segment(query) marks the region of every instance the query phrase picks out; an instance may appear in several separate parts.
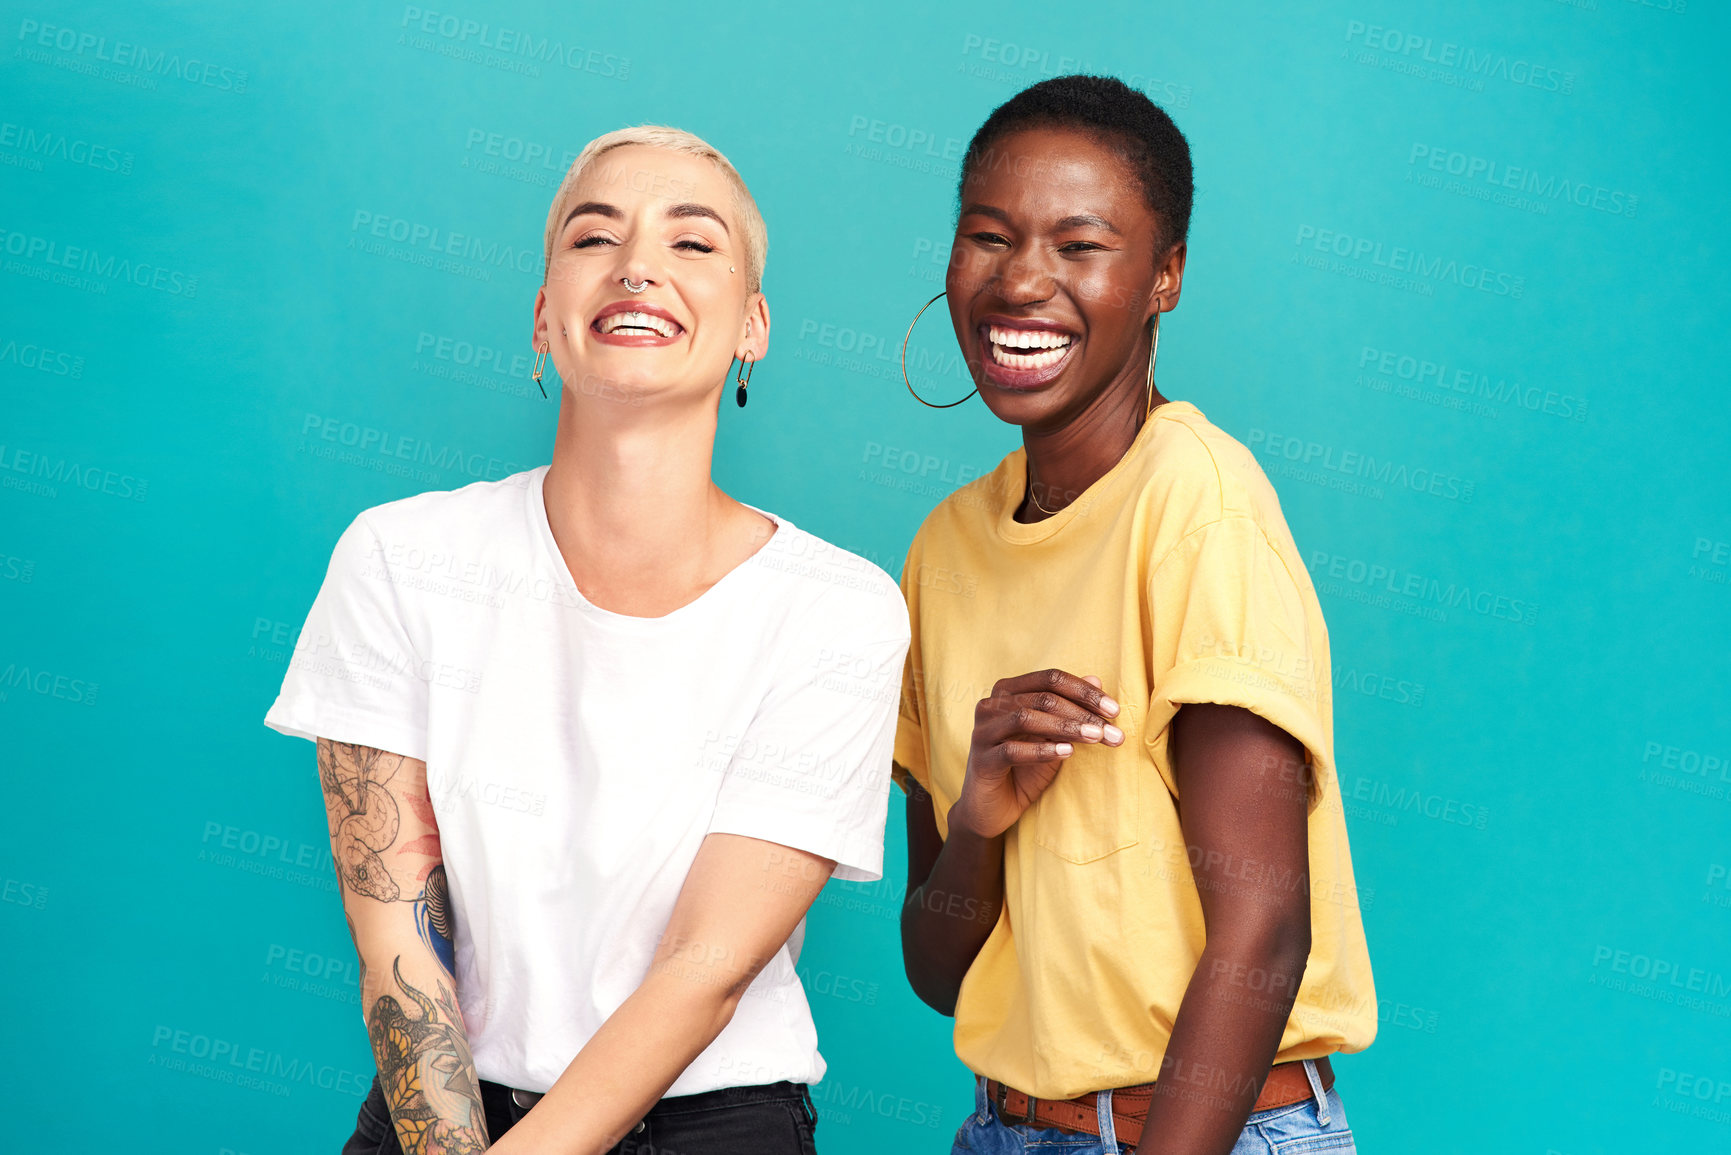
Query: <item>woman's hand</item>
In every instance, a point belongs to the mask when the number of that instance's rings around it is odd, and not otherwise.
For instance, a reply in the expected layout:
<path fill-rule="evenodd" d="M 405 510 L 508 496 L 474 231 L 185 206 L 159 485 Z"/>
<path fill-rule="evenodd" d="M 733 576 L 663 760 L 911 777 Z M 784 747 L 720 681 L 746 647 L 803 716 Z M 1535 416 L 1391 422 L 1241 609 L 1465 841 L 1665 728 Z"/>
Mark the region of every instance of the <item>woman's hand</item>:
<path fill-rule="evenodd" d="M 947 815 L 950 829 L 959 827 L 983 838 L 999 838 L 1052 783 L 1076 742 L 1122 745 L 1123 732 L 1108 720 L 1118 715 L 1120 706 L 1103 692 L 1099 677 L 1078 677 L 1057 668 L 999 680 L 989 697 L 978 702 L 962 794 Z"/>

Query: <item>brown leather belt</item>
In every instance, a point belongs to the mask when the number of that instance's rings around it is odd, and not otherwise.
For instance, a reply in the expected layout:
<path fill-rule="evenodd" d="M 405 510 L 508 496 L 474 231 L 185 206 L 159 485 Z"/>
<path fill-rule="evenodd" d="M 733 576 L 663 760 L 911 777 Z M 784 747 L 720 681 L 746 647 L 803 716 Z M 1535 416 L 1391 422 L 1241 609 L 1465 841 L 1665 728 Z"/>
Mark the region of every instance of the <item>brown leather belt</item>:
<path fill-rule="evenodd" d="M 1064 1100 L 1039 1099 L 994 1080 L 987 1079 L 986 1092 L 1005 1122 L 1100 1135 L 1095 1092 Z M 1252 1112 L 1293 1104 L 1312 1097 L 1312 1090 L 1302 1060 L 1274 1064 L 1252 1108 Z M 1112 1114 L 1118 1143 L 1132 1147 L 1139 1142 L 1154 1092 L 1153 1082 L 1112 1090 Z M 1335 1079 L 1327 1056 L 1313 1060 L 1324 1092 L 1331 1088 Z"/>

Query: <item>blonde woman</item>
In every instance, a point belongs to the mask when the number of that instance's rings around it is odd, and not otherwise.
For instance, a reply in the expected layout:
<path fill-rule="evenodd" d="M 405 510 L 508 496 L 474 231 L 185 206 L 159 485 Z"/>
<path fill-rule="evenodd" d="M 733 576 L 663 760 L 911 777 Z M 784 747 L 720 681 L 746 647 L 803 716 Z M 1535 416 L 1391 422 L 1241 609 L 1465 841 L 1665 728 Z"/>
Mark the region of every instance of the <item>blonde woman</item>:
<path fill-rule="evenodd" d="M 534 301 L 532 343 L 565 383 L 550 466 L 367 509 L 343 533 L 268 725 L 315 740 L 342 897 L 362 965 L 362 1009 L 380 1073 L 344 1152 L 474 1152 L 812 1152 L 815 1117 L 807 1087 L 825 1072 L 796 965 L 806 911 L 828 878 L 879 878 L 897 689 L 910 629 L 897 585 L 877 568 L 719 490 L 710 474 L 720 395 L 767 352 L 771 314 L 760 286 L 767 244 L 763 220 L 734 166 L 701 139 L 669 128 L 633 128 L 600 136 L 582 151 L 556 194 L 546 222 L 546 278 Z"/>

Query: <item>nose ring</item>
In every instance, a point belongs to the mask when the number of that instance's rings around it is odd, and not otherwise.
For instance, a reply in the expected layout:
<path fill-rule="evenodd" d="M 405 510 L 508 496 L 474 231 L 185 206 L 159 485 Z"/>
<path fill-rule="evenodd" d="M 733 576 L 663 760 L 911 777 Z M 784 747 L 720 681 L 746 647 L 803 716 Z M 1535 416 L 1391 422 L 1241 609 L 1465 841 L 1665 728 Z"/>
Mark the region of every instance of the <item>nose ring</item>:
<path fill-rule="evenodd" d="M 635 294 L 640 293 L 646 290 L 649 282 L 646 279 L 641 282 L 633 282 L 627 277 L 621 277 L 621 282 L 627 290 Z"/>

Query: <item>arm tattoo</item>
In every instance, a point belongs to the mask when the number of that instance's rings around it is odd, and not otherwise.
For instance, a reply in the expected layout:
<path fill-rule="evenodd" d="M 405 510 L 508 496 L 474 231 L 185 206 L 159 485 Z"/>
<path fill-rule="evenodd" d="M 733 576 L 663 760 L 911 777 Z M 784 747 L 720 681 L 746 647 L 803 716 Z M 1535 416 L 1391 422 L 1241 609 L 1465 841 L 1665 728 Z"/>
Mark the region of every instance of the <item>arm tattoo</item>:
<path fill-rule="evenodd" d="M 396 984 L 412 1004 L 413 1012 L 390 993 L 380 996 L 368 1015 L 368 1028 L 382 1084 L 404 1155 L 475 1155 L 488 1147 L 484 1108 L 458 1006 L 452 992 L 442 980 L 436 983 L 436 1000 L 406 982 L 400 973 L 400 955 L 392 966 Z"/>
<path fill-rule="evenodd" d="M 400 768 L 404 759 L 372 748 L 320 740 L 318 747 L 318 762 L 339 878 L 352 892 L 385 901 L 398 900 L 401 891 L 384 862 L 381 854 L 391 847 L 400 832 L 401 820 L 397 802 L 384 787 Z"/>
<path fill-rule="evenodd" d="M 371 1045 L 402 1150 L 408 1155 L 470 1155 L 486 1150 L 488 1139 L 478 1079 L 454 990 L 455 920 L 432 801 L 425 785 L 396 779 L 409 759 L 374 748 L 319 739 L 318 762 L 338 879 L 345 896 L 345 916 L 361 962 L 361 991 Z M 367 968 L 349 901 L 409 902 L 418 936 L 443 969 L 430 995 L 404 981 L 397 955 L 388 978 Z M 399 842 L 406 823 L 413 833 L 417 819 L 424 834 Z M 374 980 L 382 988 L 372 1000 Z"/>
<path fill-rule="evenodd" d="M 449 904 L 449 894 L 444 865 L 434 866 L 426 880 L 422 897 L 415 902 L 416 924 L 423 940 L 439 960 L 446 971 L 454 976 L 454 923 Z"/>
<path fill-rule="evenodd" d="M 333 847 L 333 859 L 341 884 L 352 893 L 386 902 L 405 901 L 412 903 L 417 931 L 448 973 L 454 974 L 454 921 L 436 818 L 427 789 L 408 795 L 403 801 L 430 833 L 397 846 L 404 819 L 396 796 L 386 789 L 407 759 L 374 748 L 320 739 L 318 746 L 318 762 Z M 420 855 L 427 864 L 419 871 L 420 894 L 408 895 L 387 864 L 386 855 Z"/>

